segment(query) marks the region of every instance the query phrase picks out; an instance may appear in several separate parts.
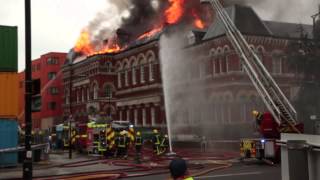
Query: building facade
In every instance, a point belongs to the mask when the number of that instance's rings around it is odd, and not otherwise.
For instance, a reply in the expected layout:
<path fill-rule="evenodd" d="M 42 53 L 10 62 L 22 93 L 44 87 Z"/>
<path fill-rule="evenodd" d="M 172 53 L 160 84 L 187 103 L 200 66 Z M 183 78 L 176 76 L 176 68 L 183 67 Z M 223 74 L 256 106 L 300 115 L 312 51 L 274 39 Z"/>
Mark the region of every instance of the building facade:
<path fill-rule="evenodd" d="M 86 123 L 91 118 L 96 118 L 104 120 L 109 119 L 116 120 L 131 121 L 136 127 L 158 127 L 165 124 L 164 119 L 164 108 L 160 69 L 158 53 L 158 41 L 153 41 L 122 52 L 118 54 L 109 54 L 92 56 L 82 61 L 70 63 L 68 61 L 63 68 L 64 76 L 64 89 L 65 93 L 64 110 L 64 116 L 69 117 L 71 113 L 78 123 Z"/>
<path fill-rule="evenodd" d="M 194 136 L 204 135 L 219 139 L 237 139 L 241 137 L 251 137 L 256 135 L 256 127 L 250 112 L 254 110 L 265 111 L 266 109 L 259 95 L 242 67 L 239 57 L 227 37 L 221 22 L 217 18 L 208 29 L 199 31 L 190 31 L 187 35 L 185 47 L 181 52 L 182 58 L 178 53 L 173 55 L 171 60 L 175 61 L 164 74 L 162 65 L 164 60 L 160 58 L 160 37 L 158 36 L 136 44 L 119 53 L 111 54 L 97 55 L 81 60 L 68 61 L 63 68 L 64 78 L 64 118 L 72 114 L 78 123 L 88 122 L 90 116 L 109 117 L 114 120 L 127 120 L 139 127 L 166 127 L 165 102 L 170 105 L 169 118 L 174 132 L 181 134 L 196 135 Z M 237 5 L 227 8 L 227 11 L 238 28 L 244 35 L 252 50 L 256 51 L 262 62 L 275 79 L 288 98 L 293 101 L 299 89 L 298 81 L 302 78 L 291 66 L 286 54 L 290 42 L 299 40 L 301 34 L 297 30 L 302 27 L 306 33 L 312 34 L 312 26 L 278 22 L 264 21 L 249 7 Z M 169 98 L 164 98 L 164 87 L 167 83 L 171 85 L 167 88 L 170 93 Z M 171 83 L 165 81 L 164 75 L 169 75 Z"/>
<path fill-rule="evenodd" d="M 56 124 L 62 121 L 62 112 L 63 94 L 62 73 L 61 68 L 65 61 L 66 57 L 66 53 L 51 52 L 41 56 L 41 57 L 32 61 L 32 79 L 36 82 L 35 86 L 39 85 L 40 90 L 41 102 L 41 107 L 40 112 L 33 112 L 32 115 L 33 129 L 47 129 L 52 127 Z M 25 73 L 21 72 L 19 75 L 20 83 L 19 88 L 20 92 L 19 103 L 19 118 L 20 125 L 24 126 L 24 103 L 25 85 L 24 81 L 25 77 Z"/>

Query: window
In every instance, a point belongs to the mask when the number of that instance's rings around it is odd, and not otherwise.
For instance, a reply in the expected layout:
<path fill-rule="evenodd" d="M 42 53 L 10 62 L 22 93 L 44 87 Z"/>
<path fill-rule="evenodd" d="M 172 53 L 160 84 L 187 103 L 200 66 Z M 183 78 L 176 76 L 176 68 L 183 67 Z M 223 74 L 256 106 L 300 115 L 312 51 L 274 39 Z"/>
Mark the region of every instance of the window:
<path fill-rule="evenodd" d="M 140 68 L 140 82 L 143 83 L 145 82 L 145 69 L 143 68 L 146 68 L 142 65 Z"/>
<path fill-rule="evenodd" d="M 138 124 L 138 110 L 136 109 L 134 109 L 134 121 L 136 127 Z"/>
<path fill-rule="evenodd" d="M 54 65 L 58 64 L 58 58 L 54 57 L 49 57 L 47 60 L 47 64 L 50 65 Z"/>
<path fill-rule="evenodd" d="M 68 89 L 65 90 L 65 96 L 66 94 L 65 99 L 66 104 L 69 104 L 70 102 L 70 94 Z"/>
<path fill-rule="evenodd" d="M 106 70 L 108 73 L 112 72 L 112 63 L 111 62 L 107 62 L 106 65 Z"/>
<path fill-rule="evenodd" d="M 118 72 L 118 77 L 117 75 L 118 79 L 118 88 L 121 88 L 122 86 L 121 82 L 122 84 L 121 79 L 121 72 Z"/>
<path fill-rule="evenodd" d="M 87 101 L 90 101 L 90 90 L 91 89 L 87 88 Z"/>
<path fill-rule="evenodd" d="M 143 126 L 146 126 L 146 110 L 144 107 L 142 110 L 142 116 L 143 120 L 142 118 L 143 122 Z"/>
<path fill-rule="evenodd" d="M 125 86 L 129 86 L 128 73 L 128 69 L 126 69 L 124 73 L 125 77 Z"/>
<path fill-rule="evenodd" d="M 155 64 L 152 62 L 150 62 L 149 67 L 149 80 L 152 81 L 154 80 L 154 70 L 155 66 L 154 68 Z"/>
<path fill-rule="evenodd" d="M 151 118 L 152 126 L 155 126 L 156 125 L 155 118 L 155 109 L 153 106 L 151 109 Z"/>
<path fill-rule="evenodd" d="M 119 120 L 123 120 L 123 115 L 121 109 L 119 112 Z"/>
<path fill-rule="evenodd" d="M 129 108 L 126 112 L 126 117 L 127 121 L 130 121 L 130 112 Z"/>
<path fill-rule="evenodd" d="M 137 82 L 136 81 L 136 68 L 133 68 L 132 71 L 132 82 L 134 86 Z"/>
<path fill-rule="evenodd" d="M 93 98 L 94 100 L 98 99 L 98 90 L 99 92 L 98 85 L 96 84 L 94 84 L 93 91 L 94 95 L 93 93 Z"/>
<path fill-rule="evenodd" d="M 56 87 L 50 87 L 49 89 L 49 93 L 52 95 L 56 95 L 59 94 L 59 89 Z"/>
<path fill-rule="evenodd" d="M 40 71 L 41 69 L 41 64 L 39 64 L 41 63 L 37 64 L 37 71 Z"/>
<path fill-rule="evenodd" d="M 108 85 L 106 85 L 105 92 L 105 96 L 108 98 L 112 98 L 112 86 Z"/>
<path fill-rule="evenodd" d="M 48 79 L 51 80 L 55 79 L 56 77 L 56 72 L 49 72 L 48 75 Z"/>
<path fill-rule="evenodd" d="M 76 92 L 77 98 L 77 103 L 81 102 L 80 101 L 80 91 L 78 91 Z"/>
<path fill-rule="evenodd" d="M 55 110 L 56 108 L 56 102 L 49 102 L 48 105 L 48 109 L 51 110 Z"/>
<path fill-rule="evenodd" d="M 82 102 L 85 102 L 85 92 L 83 88 L 82 90 L 82 94 L 81 92 L 82 98 Z"/>
<path fill-rule="evenodd" d="M 272 72 L 276 74 L 281 74 L 282 72 L 282 57 L 276 57 L 272 59 Z"/>

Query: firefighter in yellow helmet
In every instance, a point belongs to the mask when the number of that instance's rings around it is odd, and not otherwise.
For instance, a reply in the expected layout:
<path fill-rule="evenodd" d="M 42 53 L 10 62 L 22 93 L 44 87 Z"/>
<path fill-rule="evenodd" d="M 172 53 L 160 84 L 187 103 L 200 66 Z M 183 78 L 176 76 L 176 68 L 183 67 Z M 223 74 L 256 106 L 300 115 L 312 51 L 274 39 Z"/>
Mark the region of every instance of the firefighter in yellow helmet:
<path fill-rule="evenodd" d="M 255 118 L 256 122 L 256 124 L 260 126 L 261 122 L 263 118 L 263 114 L 257 111 L 258 110 L 254 110 L 253 109 L 252 114 Z"/>
<path fill-rule="evenodd" d="M 136 156 L 136 161 L 139 165 L 141 163 L 140 158 L 141 160 L 141 153 L 143 144 L 143 140 L 141 134 L 142 133 L 138 131 L 136 134 L 135 138 L 135 142 Z"/>
<path fill-rule="evenodd" d="M 161 141 L 161 137 L 157 129 L 154 129 L 153 132 L 153 140 L 152 138 L 154 152 L 156 155 L 160 155 L 161 153 L 160 147 Z"/>
<path fill-rule="evenodd" d="M 121 157 L 126 159 L 127 157 L 127 150 L 129 143 L 130 140 L 129 139 L 127 135 L 127 133 L 124 129 L 123 131 L 121 131 L 119 136 L 116 139 L 116 148 L 117 146 L 116 154 L 114 154 L 118 157 Z"/>

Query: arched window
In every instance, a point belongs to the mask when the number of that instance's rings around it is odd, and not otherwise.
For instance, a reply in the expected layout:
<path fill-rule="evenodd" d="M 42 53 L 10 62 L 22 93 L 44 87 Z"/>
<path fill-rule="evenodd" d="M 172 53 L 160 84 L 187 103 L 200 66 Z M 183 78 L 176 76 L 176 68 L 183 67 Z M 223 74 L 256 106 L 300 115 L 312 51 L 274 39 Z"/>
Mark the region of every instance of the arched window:
<path fill-rule="evenodd" d="M 149 51 L 147 57 L 148 55 L 149 70 L 149 81 L 153 81 L 155 77 L 154 78 L 155 74 L 154 76 L 155 68 L 155 56 L 153 52 L 151 51 Z"/>
<path fill-rule="evenodd" d="M 117 84 L 118 88 L 121 88 L 122 86 L 122 78 L 121 78 L 123 66 L 122 66 L 121 62 L 118 62 L 117 67 L 117 75 L 118 83 Z"/>
<path fill-rule="evenodd" d="M 145 68 L 146 60 L 143 54 L 140 54 L 139 56 L 140 70 L 140 81 L 141 83 L 145 83 Z"/>
<path fill-rule="evenodd" d="M 128 80 L 129 76 L 128 78 L 129 71 L 128 73 L 129 69 L 129 63 L 127 63 L 129 62 L 125 63 L 124 70 L 125 84 L 125 86 L 129 86 L 129 78 Z"/>
<path fill-rule="evenodd" d="M 93 87 L 93 98 L 94 100 L 98 99 L 98 96 L 99 88 L 97 83 L 95 83 Z"/>
<path fill-rule="evenodd" d="M 105 96 L 108 98 L 112 98 L 112 86 L 110 85 L 106 85 L 105 88 Z"/>
<path fill-rule="evenodd" d="M 137 76 L 136 72 L 137 72 L 138 61 L 135 59 L 133 59 L 132 70 L 132 84 L 135 85 L 137 84 Z"/>

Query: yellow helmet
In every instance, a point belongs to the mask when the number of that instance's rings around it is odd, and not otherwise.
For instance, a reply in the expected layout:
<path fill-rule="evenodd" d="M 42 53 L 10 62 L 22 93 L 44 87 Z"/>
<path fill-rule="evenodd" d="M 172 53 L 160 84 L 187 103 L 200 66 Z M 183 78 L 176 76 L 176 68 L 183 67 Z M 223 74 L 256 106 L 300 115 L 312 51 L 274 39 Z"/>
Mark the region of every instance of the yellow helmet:
<path fill-rule="evenodd" d="M 126 134 L 124 130 L 120 132 L 120 135 L 125 135 Z"/>
<path fill-rule="evenodd" d="M 252 113 L 254 116 L 258 116 L 259 114 L 259 112 L 255 110 L 253 110 Z"/>
<path fill-rule="evenodd" d="M 156 130 L 155 128 L 153 131 L 154 134 L 157 134 L 158 132 L 157 128 Z"/>
<path fill-rule="evenodd" d="M 141 133 L 139 131 L 135 134 L 138 136 L 141 136 Z"/>

